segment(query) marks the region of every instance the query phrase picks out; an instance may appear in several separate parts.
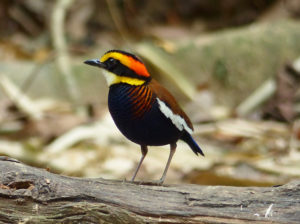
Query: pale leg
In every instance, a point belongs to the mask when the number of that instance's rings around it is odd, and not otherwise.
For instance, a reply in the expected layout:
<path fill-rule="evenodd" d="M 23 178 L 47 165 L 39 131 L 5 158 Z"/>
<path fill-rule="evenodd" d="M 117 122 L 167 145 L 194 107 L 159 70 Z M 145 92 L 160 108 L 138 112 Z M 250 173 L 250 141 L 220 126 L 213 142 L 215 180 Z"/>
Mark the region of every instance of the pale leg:
<path fill-rule="evenodd" d="M 145 146 L 141 145 L 141 148 L 142 156 L 140 160 L 136 170 L 131 180 L 133 182 L 141 166 L 144 159 L 147 154 L 148 150 L 147 146 Z"/>
<path fill-rule="evenodd" d="M 160 184 L 163 184 L 164 181 L 169 167 L 173 156 L 176 150 L 177 145 L 175 144 L 177 143 L 172 143 L 174 144 L 170 144 L 170 152 L 168 160 L 164 171 L 162 176 L 159 181 Z"/>

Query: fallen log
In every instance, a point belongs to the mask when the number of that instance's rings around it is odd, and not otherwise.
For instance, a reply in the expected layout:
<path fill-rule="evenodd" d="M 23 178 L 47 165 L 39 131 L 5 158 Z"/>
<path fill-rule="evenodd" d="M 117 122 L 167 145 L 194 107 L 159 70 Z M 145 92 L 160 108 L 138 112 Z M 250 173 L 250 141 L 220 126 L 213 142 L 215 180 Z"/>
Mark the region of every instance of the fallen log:
<path fill-rule="evenodd" d="M 148 183 L 131 183 L 126 181 L 69 177 L 51 173 L 46 170 L 29 166 L 11 158 L 0 156 L 0 223 L 7 223 L 129 223 L 249 223 L 299 223 L 300 217 L 300 181 L 294 181 L 283 186 L 265 187 L 240 187 L 218 186 L 203 186 L 187 184 L 158 186 Z"/>

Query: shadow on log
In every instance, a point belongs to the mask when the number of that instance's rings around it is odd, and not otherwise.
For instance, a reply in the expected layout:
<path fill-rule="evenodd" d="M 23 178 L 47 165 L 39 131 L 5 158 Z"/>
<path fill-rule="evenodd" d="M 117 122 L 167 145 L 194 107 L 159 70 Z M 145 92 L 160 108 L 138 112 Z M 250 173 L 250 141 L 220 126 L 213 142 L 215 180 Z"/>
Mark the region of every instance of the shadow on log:
<path fill-rule="evenodd" d="M 72 222 L 85 223 L 181 223 L 299 223 L 300 217 L 300 181 L 295 181 L 279 187 L 241 187 L 185 185 L 170 185 L 158 186 L 112 180 L 77 178 L 53 174 L 45 170 L 28 166 L 16 160 L 5 157 L 0 157 L 0 222 L 7 223 L 68 223 Z"/>

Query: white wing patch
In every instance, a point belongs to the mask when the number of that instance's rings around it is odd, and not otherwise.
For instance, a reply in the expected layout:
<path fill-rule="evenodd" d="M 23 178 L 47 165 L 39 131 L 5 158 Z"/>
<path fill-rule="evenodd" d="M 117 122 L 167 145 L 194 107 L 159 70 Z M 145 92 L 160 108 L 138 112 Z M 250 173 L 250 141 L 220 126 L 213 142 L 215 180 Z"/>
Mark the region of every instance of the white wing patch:
<path fill-rule="evenodd" d="M 169 118 L 176 127 L 181 131 L 184 129 L 185 130 L 190 134 L 194 133 L 193 132 L 193 130 L 189 127 L 185 121 L 180 115 L 174 114 L 170 108 L 162 101 L 158 98 L 157 99 L 157 103 L 158 101 L 160 111 L 168 118 Z"/>

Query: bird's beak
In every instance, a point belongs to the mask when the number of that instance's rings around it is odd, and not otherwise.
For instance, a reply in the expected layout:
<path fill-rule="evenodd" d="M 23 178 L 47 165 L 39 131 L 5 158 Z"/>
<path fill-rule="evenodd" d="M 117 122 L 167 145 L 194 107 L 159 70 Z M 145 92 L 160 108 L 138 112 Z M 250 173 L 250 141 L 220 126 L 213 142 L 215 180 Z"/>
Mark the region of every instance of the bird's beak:
<path fill-rule="evenodd" d="M 84 63 L 92 66 L 96 66 L 101 68 L 105 68 L 106 67 L 104 63 L 100 62 L 99 59 L 92 59 L 84 61 Z"/>

